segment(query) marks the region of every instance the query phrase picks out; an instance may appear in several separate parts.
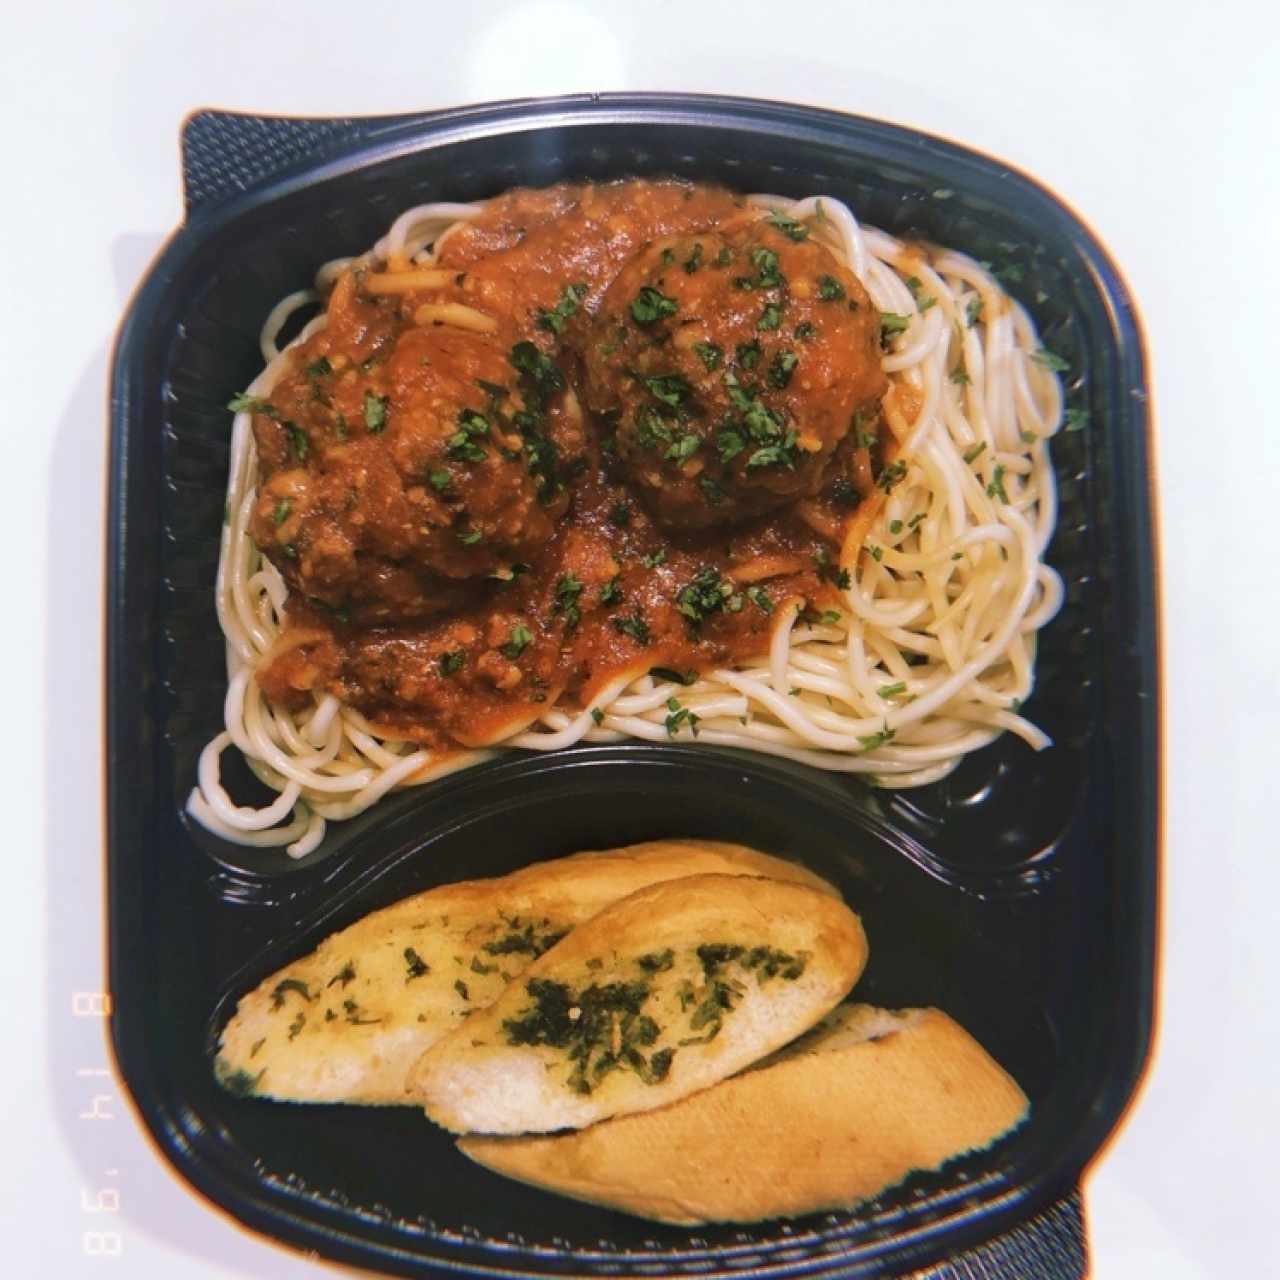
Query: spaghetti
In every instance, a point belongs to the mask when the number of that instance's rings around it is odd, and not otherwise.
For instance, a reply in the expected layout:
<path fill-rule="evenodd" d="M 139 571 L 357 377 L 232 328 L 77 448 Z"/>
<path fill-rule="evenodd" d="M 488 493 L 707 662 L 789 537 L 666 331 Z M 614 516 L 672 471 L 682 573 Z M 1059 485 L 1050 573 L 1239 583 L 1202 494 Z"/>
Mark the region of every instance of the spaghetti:
<path fill-rule="evenodd" d="M 906 243 L 857 222 L 849 208 L 827 196 L 795 201 L 761 194 L 748 201 L 759 216 L 792 219 L 846 264 L 888 323 L 882 367 L 891 384 L 882 412 L 892 443 L 894 483 L 866 496 L 845 522 L 839 560 L 842 609 L 815 617 L 792 599 L 774 614 L 767 654 L 705 671 L 688 685 L 651 674 L 613 678 L 580 708 L 549 703 L 533 723 L 497 738 L 488 746 L 553 751 L 581 742 L 682 741 L 762 751 L 825 769 L 862 774 L 883 787 L 912 787 L 944 778 L 963 758 L 1008 730 L 1039 750 L 1049 739 L 1018 712 L 1034 685 L 1035 633 L 1053 617 L 1063 599 L 1060 578 L 1041 559 L 1056 522 L 1055 485 L 1047 444 L 1062 420 L 1062 390 L 1029 317 L 980 264 L 961 254 Z M 217 614 L 228 645 L 225 727 L 203 751 L 187 812 L 228 841 L 306 855 L 319 845 L 328 821 L 353 817 L 396 787 L 419 785 L 489 757 L 491 750 L 432 750 L 390 736 L 331 693 L 317 692 L 303 711 L 269 702 L 255 677 L 284 642 L 288 587 L 249 536 L 259 470 L 249 411 L 234 420 L 227 508 L 216 586 Z M 392 292 L 399 272 L 418 288 L 437 282 L 440 249 L 485 206 L 434 204 L 408 210 L 365 256 L 325 264 L 313 290 L 292 294 L 271 311 L 261 333 L 265 367 L 246 394 L 265 399 L 290 367 L 291 351 L 327 323 L 320 314 L 282 351 L 277 340 L 290 316 L 316 302 L 349 268 L 386 266 L 379 292 Z M 220 782 L 220 756 L 232 744 L 277 798 L 261 810 L 236 805 Z M 459 304 L 442 304 L 421 320 L 484 333 L 484 314 Z"/>

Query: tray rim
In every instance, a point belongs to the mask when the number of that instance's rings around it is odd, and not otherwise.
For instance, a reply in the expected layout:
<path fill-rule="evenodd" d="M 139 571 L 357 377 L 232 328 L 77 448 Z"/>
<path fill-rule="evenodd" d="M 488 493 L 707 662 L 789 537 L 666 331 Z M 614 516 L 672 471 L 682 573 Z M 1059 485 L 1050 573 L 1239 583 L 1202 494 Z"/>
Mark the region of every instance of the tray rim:
<path fill-rule="evenodd" d="M 1083 219 L 1033 176 L 970 147 L 905 126 L 820 108 L 719 95 L 647 93 L 573 95 L 470 105 L 413 115 L 344 120 L 368 130 L 317 152 L 317 157 L 262 176 L 233 195 L 188 206 L 184 221 L 170 237 L 135 293 L 119 330 L 112 358 L 111 435 L 107 521 L 106 663 L 104 671 L 108 920 L 108 976 L 118 973 L 122 942 L 117 889 L 119 868 L 121 745 L 131 712 L 121 695 L 120 671 L 129 641 L 124 622 L 131 405 L 140 392 L 133 357 L 144 316 L 206 234 L 217 226 L 307 187 L 402 156 L 484 136 L 590 124 L 762 128 L 777 134 L 844 135 L 844 145 L 866 145 L 870 158 L 892 158 L 906 145 L 931 162 L 1012 180 L 1074 239 L 1093 272 L 1098 292 L 1111 311 L 1112 328 L 1129 330 L 1128 365 L 1144 398 L 1148 393 L 1142 325 L 1124 279 Z M 1097 1158 L 1134 1102 L 1150 1059 L 1154 1031 L 1162 824 L 1161 652 L 1158 621 L 1160 568 L 1157 556 L 1151 416 L 1144 403 L 1135 413 L 1140 437 L 1128 450 L 1142 464 L 1138 474 L 1120 477 L 1142 501 L 1135 520 L 1141 536 L 1129 559 L 1149 569 L 1145 582 L 1150 606 L 1139 620 L 1142 634 L 1135 654 L 1146 678 L 1147 696 L 1139 705 L 1133 733 L 1144 787 L 1130 808 L 1138 823 L 1138 892 L 1128 919 L 1141 934 L 1141 971 L 1132 976 L 1139 1023 L 1123 1063 L 1124 1086 L 1111 1105 L 1099 1140 L 1069 1168 L 1076 1178 Z M 205 1184 L 204 1170 L 193 1166 L 172 1125 L 151 1114 L 143 1099 L 141 1064 L 128 1048 L 118 1006 L 111 1015 L 110 1039 L 119 1072 L 140 1118 L 168 1162 L 200 1195 L 278 1243 L 321 1249 L 331 1256 L 368 1266 L 370 1244 L 312 1220 L 289 1219 L 269 1204 L 233 1207 Z M 1068 1188 L 1059 1184 L 1031 1196 L 1011 1195 L 982 1218 L 981 1230 L 948 1246 L 963 1248 L 1031 1216 Z M 492 1264 L 460 1267 L 437 1256 L 430 1266 L 502 1275 Z M 814 1257 L 798 1269 L 827 1269 L 831 1260 Z M 399 1250 L 380 1244 L 380 1261 L 392 1261 Z M 405 1264 L 425 1265 L 417 1254 L 404 1254 Z M 325 117 L 296 117 L 302 123 L 325 123 Z M 184 132 L 206 112 L 187 117 Z M 246 120 L 282 120 L 244 114 Z"/>

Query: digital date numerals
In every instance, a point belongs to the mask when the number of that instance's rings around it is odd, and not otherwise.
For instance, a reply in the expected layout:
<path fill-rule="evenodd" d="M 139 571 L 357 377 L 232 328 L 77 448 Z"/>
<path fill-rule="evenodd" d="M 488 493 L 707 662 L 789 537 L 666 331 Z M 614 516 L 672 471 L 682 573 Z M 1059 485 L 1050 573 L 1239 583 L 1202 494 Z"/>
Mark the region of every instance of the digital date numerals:
<path fill-rule="evenodd" d="M 81 1188 L 80 1209 L 87 1217 L 81 1235 L 82 1254 L 87 1257 L 109 1259 L 123 1257 L 125 1239 L 119 1230 L 111 1229 L 111 1217 L 121 1212 L 120 1190 L 107 1181 L 119 1177 L 118 1168 L 107 1168 L 102 1175 L 107 1184 L 94 1188 Z M 76 1071 L 77 1078 L 84 1082 L 85 1090 L 78 1118 L 81 1123 L 112 1122 L 116 1116 L 116 1096 L 110 1071 L 104 1067 L 80 1067 Z M 77 1018 L 105 1018 L 111 1014 L 111 996 L 104 992 L 77 992 L 72 995 L 71 1012 Z"/>

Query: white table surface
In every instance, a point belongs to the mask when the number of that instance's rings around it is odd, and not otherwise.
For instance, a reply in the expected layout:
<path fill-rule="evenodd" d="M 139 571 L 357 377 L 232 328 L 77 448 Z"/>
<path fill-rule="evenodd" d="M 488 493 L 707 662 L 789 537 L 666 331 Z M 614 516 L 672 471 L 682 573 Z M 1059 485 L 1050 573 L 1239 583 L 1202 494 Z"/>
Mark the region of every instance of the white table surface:
<path fill-rule="evenodd" d="M 1103 1280 L 1259 1275 L 1275 1266 L 1277 1091 L 1265 1078 L 1280 1049 L 1275 997 L 1280 851 L 1271 805 L 1280 690 L 1274 516 L 1280 493 L 1280 425 L 1263 383 L 1277 368 L 1280 44 L 1274 6 L 1229 0 L 1206 6 L 1086 0 L 1074 4 L 990 3 L 589 3 L 585 0 L 491 0 L 483 4 L 212 3 L 69 4 L 10 8 L 0 32 L 5 280 L 0 316 L 8 479 L 3 509 L 12 627 L 4 630 L 12 716 L 3 749 L 10 835 L 2 903 L 8 1047 L 0 1063 L 7 1158 L 0 1163 L 0 1205 L 13 1277 L 303 1277 L 324 1269 L 246 1232 L 188 1192 L 145 1142 L 110 1072 L 101 1026 L 84 994 L 101 990 L 100 651 L 106 364 L 114 329 L 134 285 L 180 216 L 178 126 L 201 105 L 298 114 L 387 113 L 533 94 L 625 89 L 718 91 L 820 104 L 921 127 L 1008 159 L 1052 187 L 1092 225 L 1125 271 L 1147 325 L 1154 397 L 1163 562 L 1166 746 L 1162 1001 L 1156 1054 L 1136 1103 L 1086 1183 L 1095 1275 Z"/>

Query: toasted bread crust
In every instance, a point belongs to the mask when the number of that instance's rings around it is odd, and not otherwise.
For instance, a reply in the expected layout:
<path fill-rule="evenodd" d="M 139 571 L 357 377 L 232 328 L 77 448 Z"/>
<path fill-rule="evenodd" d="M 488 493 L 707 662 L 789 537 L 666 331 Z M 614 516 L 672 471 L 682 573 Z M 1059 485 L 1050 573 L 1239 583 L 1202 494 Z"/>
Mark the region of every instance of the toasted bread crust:
<path fill-rule="evenodd" d="M 457 1143 L 464 1154 L 494 1171 L 567 1196 L 680 1226 L 720 1221 L 749 1221 L 850 1207 L 903 1180 L 911 1171 L 934 1169 L 958 1154 L 986 1147 L 1025 1119 L 1029 1103 L 1019 1087 L 964 1029 L 935 1008 L 896 1015 L 855 1005 L 842 1007 L 822 1029 L 758 1067 L 662 1109 L 621 1117 L 574 1133 L 511 1138 L 467 1136 Z"/>
<path fill-rule="evenodd" d="M 315 951 L 270 976 L 244 996 L 222 1034 L 215 1071 L 235 1090 L 288 1101 L 404 1104 L 407 1072 L 423 1051 L 497 996 L 534 959 L 538 946 L 586 920 L 611 903 L 655 882 L 709 872 L 770 876 L 803 884 L 837 897 L 834 887 L 798 865 L 732 843 L 684 839 L 652 842 L 537 863 L 506 876 L 444 885 L 381 908 L 325 940 Z M 532 951 L 486 951 L 509 937 L 504 921 L 532 927 Z"/>
<path fill-rule="evenodd" d="M 652 885 L 607 908 L 546 952 L 491 1005 L 425 1053 L 410 1073 L 408 1090 L 433 1120 L 456 1132 L 546 1132 L 665 1105 L 722 1079 L 793 1039 L 828 1012 L 854 984 L 866 961 L 866 941 L 858 918 L 841 903 L 806 886 L 741 876 L 703 875 Z M 632 1003 L 601 1015 L 601 1034 L 589 1039 L 594 1000 L 610 993 Z M 547 1020 L 543 997 L 559 999 L 563 1017 L 555 1027 Z"/>

